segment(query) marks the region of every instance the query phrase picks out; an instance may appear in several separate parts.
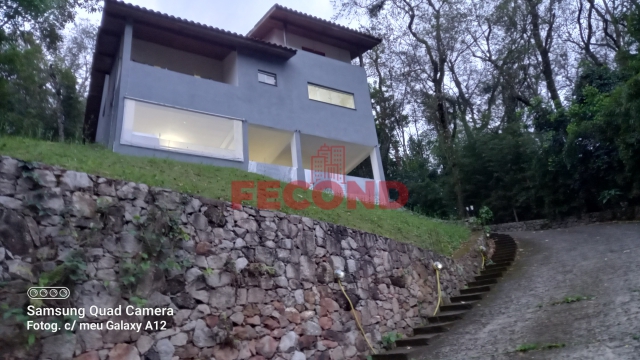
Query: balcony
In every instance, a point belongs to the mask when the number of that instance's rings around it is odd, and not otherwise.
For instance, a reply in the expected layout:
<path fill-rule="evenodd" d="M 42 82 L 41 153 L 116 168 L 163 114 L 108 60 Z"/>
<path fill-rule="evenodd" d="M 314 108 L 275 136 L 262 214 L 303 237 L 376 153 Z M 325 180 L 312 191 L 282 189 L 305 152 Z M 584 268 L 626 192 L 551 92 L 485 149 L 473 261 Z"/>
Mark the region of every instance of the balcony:
<path fill-rule="evenodd" d="M 310 135 L 284 131 L 249 124 L 249 158 L 248 171 L 270 177 L 286 183 L 302 180 L 311 186 L 322 186 L 323 190 L 368 202 L 377 204 L 379 180 L 369 179 L 345 175 L 377 151 L 374 147 L 369 147 Z M 297 144 L 296 137 L 298 137 L 300 149 L 296 149 Z M 371 193 L 371 186 L 375 189 Z"/>
<path fill-rule="evenodd" d="M 133 33 L 131 45 L 131 61 L 184 74 L 237 86 L 237 52 L 230 48 L 194 38 L 182 36 L 165 30 L 141 24 L 136 24 L 133 29 Z"/>

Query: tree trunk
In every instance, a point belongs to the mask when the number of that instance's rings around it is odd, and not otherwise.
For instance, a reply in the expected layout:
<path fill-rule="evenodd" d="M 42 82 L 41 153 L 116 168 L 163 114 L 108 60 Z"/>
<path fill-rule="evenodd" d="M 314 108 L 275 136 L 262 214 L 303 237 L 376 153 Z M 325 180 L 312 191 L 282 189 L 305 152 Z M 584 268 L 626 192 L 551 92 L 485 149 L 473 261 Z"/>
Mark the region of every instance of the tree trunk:
<path fill-rule="evenodd" d="M 65 118 L 61 108 L 59 110 L 58 119 L 57 124 L 58 122 L 58 132 L 59 142 L 64 142 L 65 139 L 64 134 Z"/>
<path fill-rule="evenodd" d="M 460 219 L 464 219 L 465 217 L 464 199 L 463 194 L 459 169 L 455 160 L 454 159 L 451 165 L 453 181 L 454 181 L 454 187 L 456 194 L 458 213 Z"/>
<path fill-rule="evenodd" d="M 556 109 L 559 110 L 562 108 L 562 104 L 559 95 L 555 82 L 548 46 L 550 46 L 552 37 L 553 19 L 551 19 L 544 42 L 540 30 L 540 18 L 537 6 L 537 0 L 527 0 L 528 8 L 531 19 L 532 34 L 533 36 L 536 48 L 540 56 L 542 64 L 542 72 L 546 83 L 547 89 Z"/>
<path fill-rule="evenodd" d="M 62 104 L 63 100 L 63 96 L 61 87 L 58 81 L 54 65 L 50 63 L 49 70 L 49 74 L 54 92 L 56 96 L 57 100 L 56 108 L 57 116 L 58 134 L 59 142 L 64 142 L 64 129 L 65 123 L 64 108 Z"/>
<path fill-rule="evenodd" d="M 432 1 L 428 0 L 427 3 L 433 11 L 433 16 L 435 23 L 433 44 L 418 34 L 413 27 L 416 15 L 414 6 L 407 0 L 403 0 L 404 5 L 407 7 L 406 11 L 409 16 L 409 21 L 407 28 L 412 36 L 416 41 L 424 46 L 427 55 L 432 68 L 429 81 L 433 84 L 433 91 L 436 101 L 435 117 L 433 123 L 439 140 L 444 149 L 444 153 L 447 161 L 446 165 L 450 167 L 457 199 L 458 214 L 460 219 L 464 219 L 465 213 L 461 181 L 454 148 L 457 122 L 454 118 L 452 122 L 448 119 L 446 108 L 446 100 L 444 87 L 446 66 L 447 65 L 448 55 L 445 42 L 442 35 L 442 20 L 440 9 L 435 6 Z"/>

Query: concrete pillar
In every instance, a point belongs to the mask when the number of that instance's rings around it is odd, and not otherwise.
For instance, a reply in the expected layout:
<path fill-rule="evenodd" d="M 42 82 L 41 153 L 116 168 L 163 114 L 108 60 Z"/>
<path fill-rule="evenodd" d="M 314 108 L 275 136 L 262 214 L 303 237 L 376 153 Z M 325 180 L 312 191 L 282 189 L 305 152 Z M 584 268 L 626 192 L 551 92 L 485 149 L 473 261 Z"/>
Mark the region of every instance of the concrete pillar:
<path fill-rule="evenodd" d="M 294 168 L 296 179 L 291 179 L 294 180 L 305 181 L 305 175 L 302 156 L 300 137 L 300 130 L 295 130 L 291 141 L 292 167 Z"/>
<path fill-rule="evenodd" d="M 131 71 L 131 56 L 132 44 L 133 22 L 131 19 L 127 19 L 127 22 L 125 26 L 122 44 L 120 78 L 115 80 L 118 85 L 117 92 L 117 115 L 115 118 L 115 124 L 109 140 L 111 148 L 116 151 L 119 146 L 124 112 L 124 100 Z"/>
<path fill-rule="evenodd" d="M 246 171 L 248 171 L 249 163 L 249 132 L 248 123 L 245 119 L 242 122 L 242 135 L 243 155 L 243 159 L 244 163 L 242 169 Z"/>
<path fill-rule="evenodd" d="M 376 145 L 372 150 L 370 154 L 371 165 L 373 172 L 374 180 L 385 181 L 385 178 L 380 153 L 379 145 Z"/>
<path fill-rule="evenodd" d="M 374 180 L 376 181 L 375 203 L 379 203 L 381 193 L 387 193 L 386 197 L 388 197 L 388 191 L 384 185 L 385 178 L 380 153 L 380 148 L 377 144 L 372 150 L 370 154 L 371 165 L 372 167 Z"/>

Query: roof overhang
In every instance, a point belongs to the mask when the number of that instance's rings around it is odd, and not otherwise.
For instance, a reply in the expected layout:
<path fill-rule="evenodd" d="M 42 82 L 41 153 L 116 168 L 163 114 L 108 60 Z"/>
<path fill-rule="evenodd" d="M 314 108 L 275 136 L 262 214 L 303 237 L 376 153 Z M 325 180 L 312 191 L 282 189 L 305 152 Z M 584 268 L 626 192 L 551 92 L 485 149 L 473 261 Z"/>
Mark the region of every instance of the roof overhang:
<path fill-rule="evenodd" d="M 271 43 L 180 18 L 116 0 L 105 0 L 103 10 L 101 24 L 98 30 L 96 45 L 94 54 L 84 122 L 84 138 L 91 141 L 95 139 L 105 77 L 111 70 L 119 54 L 120 44 L 127 21 L 131 21 L 134 25 L 134 36 L 138 33 L 150 33 L 148 29 L 153 29 L 155 34 L 164 33 L 168 35 L 162 37 L 163 41 L 172 40 L 176 44 L 175 38 L 187 39 L 182 43 L 187 44 L 191 41 L 198 41 L 233 50 L 242 49 L 287 59 L 297 54 L 295 49 Z"/>
<path fill-rule="evenodd" d="M 274 29 L 283 29 L 286 25 L 286 31 L 301 36 L 347 50 L 350 52 L 351 59 L 354 59 L 381 43 L 382 40 L 368 34 L 345 27 L 341 25 L 299 12 L 277 4 L 275 4 L 259 21 L 247 34 L 247 36 L 257 38 L 263 38 Z"/>

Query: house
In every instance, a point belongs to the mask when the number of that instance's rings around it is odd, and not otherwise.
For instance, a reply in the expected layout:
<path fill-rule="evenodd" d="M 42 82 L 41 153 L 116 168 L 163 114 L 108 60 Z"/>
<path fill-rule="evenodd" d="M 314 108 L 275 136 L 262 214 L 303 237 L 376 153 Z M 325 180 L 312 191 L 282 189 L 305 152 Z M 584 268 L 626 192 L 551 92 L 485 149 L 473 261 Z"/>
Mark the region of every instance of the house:
<path fill-rule="evenodd" d="M 103 144 L 116 152 L 130 155 L 166 157 L 178 160 L 238 168 L 263 174 L 285 181 L 298 180 L 314 183 L 314 164 L 329 164 L 325 171 L 342 173 L 340 179 L 365 160 L 370 159 L 374 180 L 384 181 L 366 74 L 362 64 L 362 54 L 379 44 L 381 40 L 361 32 L 277 5 L 273 6 L 247 35 L 241 35 L 114 0 L 105 0 L 102 21 L 98 32 L 85 118 L 86 139 Z M 360 58 L 360 66 L 351 63 Z"/>

